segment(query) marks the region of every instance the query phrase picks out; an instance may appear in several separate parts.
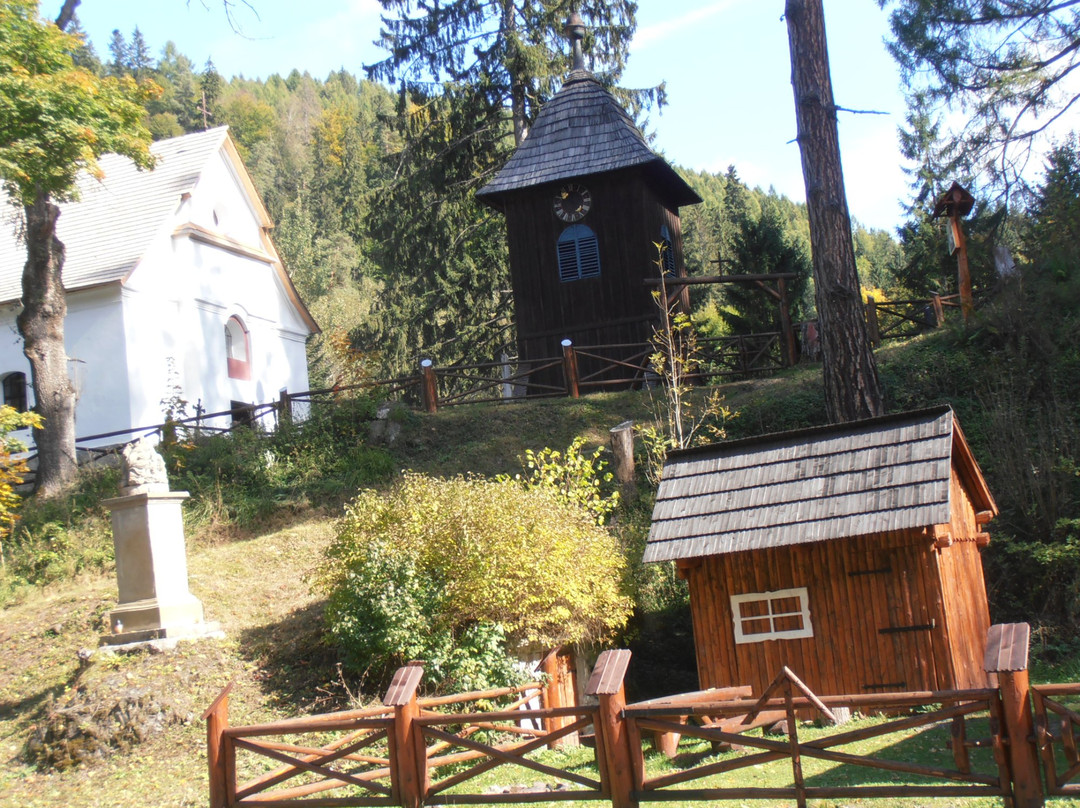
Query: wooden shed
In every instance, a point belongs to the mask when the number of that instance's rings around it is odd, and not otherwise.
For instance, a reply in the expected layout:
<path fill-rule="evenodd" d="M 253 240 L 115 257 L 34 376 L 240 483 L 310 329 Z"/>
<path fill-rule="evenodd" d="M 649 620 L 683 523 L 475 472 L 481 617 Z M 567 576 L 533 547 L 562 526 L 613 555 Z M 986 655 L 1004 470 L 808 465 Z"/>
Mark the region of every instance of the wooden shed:
<path fill-rule="evenodd" d="M 674 560 L 688 583 L 701 688 L 749 684 L 759 693 L 785 664 L 821 695 L 982 687 L 987 682 L 981 665 L 990 621 L 980 550 L 990 539 L 982 529 L 998 510 L 951 408 L 940 407 L 840 425 L 788 432 L 671 453 L 663 471 L 644 559 L 650 562 Z"/>
<path fill-rule="evenodd" d="M 569 25 L 574 37 L 575 66 L 560 90 L 543 107 L 525 139 L 494 179 L 477 193 L 477 199 L 505 213 L 519 352 L 522 362 L 558 356 L 563 338 L 584 346 L 642 343 L 650 338 L 659 313 L 644 279 L 658 277 L 656 243 L 665 243 L 664 270 L 670 275 L 685 276 L 679 206 L 702 201 L 673 168 L 654 152 L 623 107 L 583 65 L 580 42 L 585 30 L 579 25 Z"/>

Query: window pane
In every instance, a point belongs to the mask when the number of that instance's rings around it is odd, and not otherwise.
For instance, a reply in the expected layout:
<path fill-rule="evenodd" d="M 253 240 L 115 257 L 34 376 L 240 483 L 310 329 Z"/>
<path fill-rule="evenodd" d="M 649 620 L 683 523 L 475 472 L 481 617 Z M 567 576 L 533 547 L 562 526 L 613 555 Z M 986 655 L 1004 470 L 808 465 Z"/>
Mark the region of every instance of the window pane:
<path fill-rule="evenodd" d="M 759 600 L 745 601 L 740 604 L 739 614 L 743 617 L 751 617 L 769 615 L 769 605 L 767 600 Z"/>
<path fill-rule="evenodd" d="M 775 632 L 780 632 L 797 631 L 803 629 L 803 619 L 801 613 L 796 615 L 782 616 L 774 618 L 773 623 Z"/>
<path fill-rule="evenodd" d="M 768 618 L 758 618 L 760 619 L 742 620 L 742 632 L 744 636 L 759 634 L 768 634 L 772 633 L 772 621 Z"/>
<path fill-rule="evenodd" d="M 801 612 L 801 606 L 799 597 L 784 597 L 771 600 L 771 610 L 773 614 L 796 614 Z"/>

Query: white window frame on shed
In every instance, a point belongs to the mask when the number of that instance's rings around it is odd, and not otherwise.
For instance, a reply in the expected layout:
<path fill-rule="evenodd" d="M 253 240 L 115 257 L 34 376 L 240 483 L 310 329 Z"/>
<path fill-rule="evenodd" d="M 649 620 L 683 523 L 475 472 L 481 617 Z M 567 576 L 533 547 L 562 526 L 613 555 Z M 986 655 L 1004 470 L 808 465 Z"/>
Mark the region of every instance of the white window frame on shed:
<path fill-rule="evenodd" d="M 770 640 L 787 639 L 796 639 L 813 637 L 813 630 L 810 616 L 808 591 L 805 587 L 758 593 L 751 593 L 731 596 L 730 599 L 736 644 L 745 644 Z M 744 632 L 744 624 L 767 621 L 769 627 L 767 631 L 758 631 Z M 798 616 L 800 624 L 799 628 L 776 628 L 777 620 L 787 620 Z M 782 610 L 776 602 L 798 598 L 798 611 Z M 761 613 L 752 614 L 744 612 L 744 605 L 752 603 L 756 604 L 765 603 L 767 608 Z"/>

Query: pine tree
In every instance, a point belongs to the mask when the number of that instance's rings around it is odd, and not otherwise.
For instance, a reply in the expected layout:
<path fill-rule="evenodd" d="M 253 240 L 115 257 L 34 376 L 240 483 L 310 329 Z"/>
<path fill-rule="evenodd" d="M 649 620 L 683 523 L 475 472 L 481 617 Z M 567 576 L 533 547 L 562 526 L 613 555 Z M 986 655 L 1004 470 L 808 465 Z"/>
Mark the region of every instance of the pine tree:
<path fill-rule="evenodd" d="M 777 199 L 769 197 L 757 215 L 745 206 L 734 221 L 735 228 L 728 251 L 730 261 L 724 274 L 749 274 L 794 273 L 799 277 L 787 284 L 789 299 L 792 303 L 791 317 L 799 320 L 801 300 L 812 272 L 809 245 L 797 238 L 788 227 Z M 728 284 L 724 291 L 727 307 L 721 310 L 721 317 L 729 324 L 732 334 L 760 333 L 780 330 L 777 301 L 758 286 L 749 284 Z"/>
<path fill-rule="evenodd" d="M 444 80 L 471 87 L 485 97 L 492 108 L 510 108 L 515 142 L 520 145 L 542 104 L 555 92 L 571 65 L 562 30 L 570 7 L 564 3 L 541 3 L 534 0 L 457 0 L 420 6 L 424 13 L 415 13 L 413 0 L 378 0 L 386 12 L 379 43 L 391 54 L 384 61 L 366 67 L 370 78 L 403 83 L 431 92 Z M 623 70 L 634 30 L 636 5 L 632 0 L 582 0 L 576 6 L 588 29 L 584 47 L 594 72 L 603 73 L 606 81 L 615 86 Z M 663 87 L 624 94 L 636 109 L 663 100 Z"/>
<path fill-rule="evenodd" d="M 118 29 L 113 29 L 108 48 L 111 59 L 107 66 L 108 74 L 114 76 L 127 75 L 131 73 L 129 45 L 123 35 Z"/>
<path fill-rule="evenodd" d="M 485 357 L 493 358 L 514 339 L 506 330 L 512 312 L 506 246 L 501 219 L 475 201 L 474 192 L 502 163 L 502 154 L 489 149 L 486 127 L 498 126 L 485 97 L 467 87 L 459 87 L 432 98 L 403 91 L 396 121 L 400 146 L 389 154 L 388 180 L 375 190 L 369 218 L 378 263 L 385 269 L 386 291 L 379 304 L 376 327 L 361 329 L 355 336 L 363 347 L 381 350 L 387 367 L 394 372 L 412 372 L 421 358 L 430 358 L 442 365 Z"/>
<path fill-rule="evenodd" d="M 127 51 L 127 64 L 130 72 L 138 79 L 144 79 L 148 76 L 153 66 L 153 60 L 149 48 L 143 35 L 137 26 L 132 32 L 131 41 Z"/>
<path fill-rule="evenodd" d="M 1054 123 L 1071 114 L 1080 96 L 1071 77 L 1080 65 L 1080 18 L 1074 0 L 878 0 L 883 7 L 891 7 L 892 51 L 909 88 L 911 108 L 921 105 L 960 116 L 964 123 L 945 138 L 960 164 L 1006 195 L 1015 184 L 1026 188 L 1025 170 L 1032 147 L 1041 143 Z"/>
<path fill-rule="evenodd" d="M 208 58 L 203 72 L 200 78 L 201 103 L 199 110 L 202 117 L 203 129 L 208 129 L 214 124 L 214 114 L 221 91 L 222 83 L 222 78 L 215 68 L 212 59 Z"/>
<path fill-rule="evenodd" d="M 1058 280 L 1074 279 L 1080 276 L 1080 184 L 1080 142 L 1074 133 L 1064 142 L 1053 149 L 1047 158 L 1045 172 L 1032 204 L 1030 213 L 1033 219 L 1028 246 L 1029 253 L 1035 257 L 1039 266 Z"/>

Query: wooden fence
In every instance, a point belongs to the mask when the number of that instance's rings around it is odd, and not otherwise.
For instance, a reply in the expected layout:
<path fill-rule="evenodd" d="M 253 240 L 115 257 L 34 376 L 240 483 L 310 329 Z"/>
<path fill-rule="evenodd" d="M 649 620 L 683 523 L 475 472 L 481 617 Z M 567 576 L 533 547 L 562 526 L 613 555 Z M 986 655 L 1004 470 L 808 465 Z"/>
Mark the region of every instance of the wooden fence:
<path fill-rule="evenodd" d="M 161 423 L 78 437 L 78 451 L 91 456 L 112 452 L 112 448 L 88 446 L 114 437 L 118 445 L 145 435 L 161 435 L 178 430 L 196 434 L 222 433 L 257 424 L 272 428 L 279 420 L 292 418 L 295 407 L 323 400 L 332 400 L 354 392 L 373 393 L 388 399 L 397 396 L 430 412 L 447 407 L 469 403 L 518 401 L 551 397 L 573 397 L 614 387 L 656 385 L 662 381 L 650 368 L 650 358 L 655 349 L 650 343 L 577 347 L 565 339 L 561 356 L 534 360 L 526 366 L 507 361 L 435 367 L 431 360 L 422 360 L 416 375 L 293 393 L 282 391 L 277 401 L 214 412 L 206 412 Z M 690 377 L 701 384 L 718 379 L 772 372 L 782 367 L 778 332 L 743 336 L 700 340 L 700 368 Z M 532 381 L 530 377 L 553 368 L 562 368 L 562 384 L 545 384 Z M 593 369 L 586 374 L 578 372 L 585 359 Z"/>
<path fill-rule="evenodd" d="M 89 445 L 115 437 L 117 445 L 145 435 L 162 435 L 173 429 L 197 433 L 218 433 L 255 424 L 271 427 L 282 419 L 291 419 L 294 408 L 356 392 L 375 393 L 388 400 L 396 396 L 429 412 L 459 404 L 521 401 L 549 397 L 573 397 L 618 387 L 643 387 L 663 383 L 650 364 L 657 348 L 650 342 L 577 347 L 569 340 L 563 340 L 561 355 L 521 363 L 509 358 L 504 361 L 436 367 L 430 359 L 421 360 L 418 374 L 294 393 L 282 391 L 277 401 L 214 412 L 205 412 L 168 422 L 78 437 L 77 450 L 90 458 L 113 450 Z M 702 384 L 772 373 L 792 363 L 783 350 L 781 331 L 697 340 L 697 369 L 687 379 Z M 922 300 L 878 302 L 869 296 L 866 309 L 869 337 L 876 346 L 886 339 L 909 337 L 928 328 L 944 324 L 944 308 L 959 307 L 957 294 Z M 561 383 L 533 381 L 536 376 L 551 377 L 551 369 L 561 369 Z M 579 370 L 583 365 L 591 369 L 584 374 Z"/>
<path fill-rule="evenodd" d="M 945 309 L 950 308 L 960 308 L 960 296 L 956 294 L 944 296 L 933 294 L 930 299 L 885 301 L 879 302 L 872 296 L 868 296 L 865 308 L 868 337 L 872 345 L 877 346 L 887 339 L 903 339 L 915 336 L 929 329 L 942 327 L 945 322 Z"/>
<path fill-rule="evenodd" d="M 807 799 L 999 798 L 1006 807 L 1033 808 L 1044 805 L 1044 795 L 1080 794 L 1076 736 L 1080 715 L 1068 702 L 1080 698 L 1080 684 L 1030 687 L 1026 671 L 1029 633 L 1026 623 L 992 626 L 985 665 L 995 687 L 933 692 L 817 696 L 791 671 L 783 667 L 766 691 L 754 698 L 746 687 L 723 688 L 627 704 L 624 683 L 631 655 L 626 649 L 601 653 L 585 691 L 596 704 L 552 706 L 541 683 L 432 699 L 417 698 L 423 672 L 418 663 L 398 670 L 381 706 L 252 726 L 228 726 L 228 687 L 206 712 L 211 808 L 242 806 L 403 806 L 455 804 L 515 804 L 572 800 L 609 802 L 616 808 L 633 808 L 645 802 L 783 800 L 805 807 Z M 778 761 L 790 767 L 790 786 L 754 787 L 750 776 L 726 786 L 717 777 Z M 534 755 L 590 730 L 592 758 Z M 477 784 L 476 778 L 500 767 L 546 781 L 528 786 Z M 925 744 L 917 760 L 901 745 L 912 733 L 947 728 L 946 743 Z M 867 777 L 806 775 L 804 762 L 815 759 L 845 766 L 844 772 L 871 772 Z M 837 716 L 843 710 L 880 713 L 887 718 L 847 730 Z M 729 746 L 729 755 L 677 754 L 695 741 Z M 813 714 L 832 726 L 811 739 L 800 738 L 800 721 Z M 867 754 L 852 750 L 849 745 L 898 736 L 897 743 Z M 660 768 L 660 757 L 647 755 L 643 740 L 651 737 L 653 746 L 672 759 Z M 782 727 L 781 735 L 747 734 L 749 729 L 769 725 Z"/>

